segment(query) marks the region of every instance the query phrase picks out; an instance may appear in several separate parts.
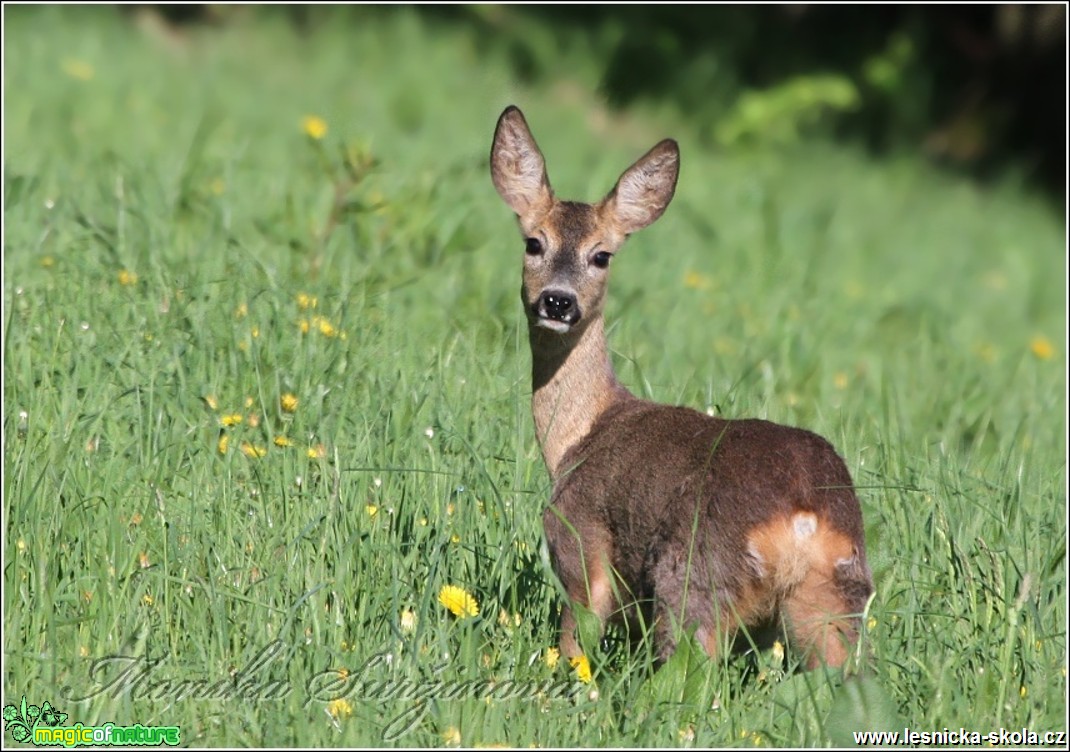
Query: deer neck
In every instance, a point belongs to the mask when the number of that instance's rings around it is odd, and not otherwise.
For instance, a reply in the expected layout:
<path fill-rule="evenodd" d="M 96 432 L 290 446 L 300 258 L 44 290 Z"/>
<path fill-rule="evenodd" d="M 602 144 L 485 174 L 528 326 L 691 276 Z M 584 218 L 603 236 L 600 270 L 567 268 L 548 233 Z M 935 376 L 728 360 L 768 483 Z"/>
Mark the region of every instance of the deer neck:
<path fill-rule="evenodd" d="M 550 475 L 556 481 L 561 470 L 561 461 L 567 451 L 586 436 L 597 418 L 614 403 L 632 396 L 617 380 L 608 355 L 603 320 L 600 316 L 579 331 L 561 335 L 533 325 L 530 329 L 530 341 L 533 359 L 533 414 L 537 437 Z"/>

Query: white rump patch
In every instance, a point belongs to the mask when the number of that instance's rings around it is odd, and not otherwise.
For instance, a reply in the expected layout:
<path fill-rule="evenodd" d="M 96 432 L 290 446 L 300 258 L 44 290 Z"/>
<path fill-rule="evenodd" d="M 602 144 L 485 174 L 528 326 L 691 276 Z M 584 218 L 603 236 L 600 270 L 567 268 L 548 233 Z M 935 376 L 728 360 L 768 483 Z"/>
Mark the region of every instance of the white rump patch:
<path fill-rule="evenodd" d="M 808 513 L 802 513 L 794 516 L 793 524 L 796 538 L 800 540 L 804 540 L 813 536 L 817 529 L 817 521 L 815 515 Z"/>
<path fill-rule="evenodd" d="M 765 563 L 763 558 L 757 550 L 753 542 L 748 543 L 748 554 L 751 560 L 750 564 L 756 575 L 760 578 L 766 576 Z"/>

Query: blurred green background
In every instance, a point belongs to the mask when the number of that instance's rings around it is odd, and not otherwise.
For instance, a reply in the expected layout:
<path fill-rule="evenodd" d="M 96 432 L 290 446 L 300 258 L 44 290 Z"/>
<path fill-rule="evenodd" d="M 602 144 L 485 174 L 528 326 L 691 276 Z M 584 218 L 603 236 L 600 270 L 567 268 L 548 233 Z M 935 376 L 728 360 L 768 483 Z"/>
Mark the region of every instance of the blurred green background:
<path fill-rule="evenodd" d="M 4 196 L 4 705 L 51 703 L 73 722 L 179 725 L 189 745 L 799 746 L 853 743 L 853 730 L 1060 729 L 1066 718 L 1066 340 L 1064 7 L 694 7 L 5 7 Z M 659 223 L 634 237 L 615 263 L 606 314 L 619 378 L 639 395 L 732 417 L 761 417 L 813 429 L 833 441 L 857 481 L 877 593 L 865 621 L 868 670 L 847 677 L 800 671 L 792 649 L 749 651 L 713 663 L 686 649 L 656 673 L 645 649 L 627 650 L 619 631 L 587 644 L 591 678 L 554 657 L 560 596 L 540 550 L 549 483 L 530 426 L 530 358 L 519 294 L 523 241 L 488 177 L 493 124 L 508 103 L 523 107 L 560 196 L 593 201 L 647 148 L 668 135 L 681 142 L 682 170 L 675 200 Z M 562 686 L 520 698 L 398 699 L 381 682 L 427 688 L 433 681 Z M 278 646 L 262 676 L 293 690 L 270 700 L 246 690 L 222 700 L 182 696 L 191 681 L 240 683 L 266 646 Z M 97 661 L 117 654 L 153 666 L 143 684 L 101 691 L 109 676 Z M 310 691 L 326 675 L 380 682 L 327 697 Z"/>

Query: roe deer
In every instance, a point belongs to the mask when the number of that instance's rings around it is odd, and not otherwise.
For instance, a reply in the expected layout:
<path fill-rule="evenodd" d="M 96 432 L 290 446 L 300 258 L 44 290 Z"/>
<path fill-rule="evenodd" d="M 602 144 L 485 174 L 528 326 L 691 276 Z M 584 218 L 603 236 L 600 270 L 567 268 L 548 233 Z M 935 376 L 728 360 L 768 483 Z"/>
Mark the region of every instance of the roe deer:
<path fill-rule="evenodd" d="M 634 397 L 617 381 L 607 353 L 603 315 L 609 264 L 628 236 L 659 219 L 675 193 L 680 154 L 675 140 L 663 140 L 624 172 L 606 198 L 595 204 L 558 200 L 550 187 L 542 155 L 519 108 L 509 106 L 499 118 L 491 152 L 491 173 L 497 191 L 516 214 L 526 246 L 522 290 L 533 360 L 533 414 L 537 437 L 553 483 L 552 500 L 542 518 L 552 566 L 572 603 L 586 606 L 602 620 L 629 614 L 636 603 L 652 621 L 657 658 L 664 661 L 676 647 L 675 628 L 692 629 L 710 657 L 717 657 L 743 625 L 749 628 L 784 622 L 809 667 L 842 665 L 858 635 L 859 620 L 874 586 L 865 556 L 861 512 L 846 465 L 830 444 L 814 433 L 759 420 L 722 420 L 687 408 L 657 404 Z M 571 658 L 581 654 L 573 609 L 567 604 L 562 611 L 561 652 Z"/>

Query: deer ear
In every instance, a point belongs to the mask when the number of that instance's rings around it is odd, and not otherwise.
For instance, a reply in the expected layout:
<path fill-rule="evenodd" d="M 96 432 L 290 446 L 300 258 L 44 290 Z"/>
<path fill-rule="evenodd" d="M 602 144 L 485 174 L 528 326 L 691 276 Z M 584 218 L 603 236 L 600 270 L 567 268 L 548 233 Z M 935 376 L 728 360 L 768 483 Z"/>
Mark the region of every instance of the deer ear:
<path fill-rule="evenodd" d="M 500 116 L 495 132 L 491 154 L 491 173 L 494 184 L 499 194 L 518 216 L 523 217 L 547 208 L 552 201 L 553 196 L 546 172 L 544 159 L 529 129 L 522 112 L 514 106 L 510 106 Z"/>
<path fill-rule="evenodd" d="M 604 201 L 610 219 L 622 233 L 630 234 L 644 228 L 658 219 L 665 210 L 673 197 L 679 172 L 679 151 L 677 143 L 671 139 L 666 139 L 655 146 L 622 174 L 616 185 Z"/>

